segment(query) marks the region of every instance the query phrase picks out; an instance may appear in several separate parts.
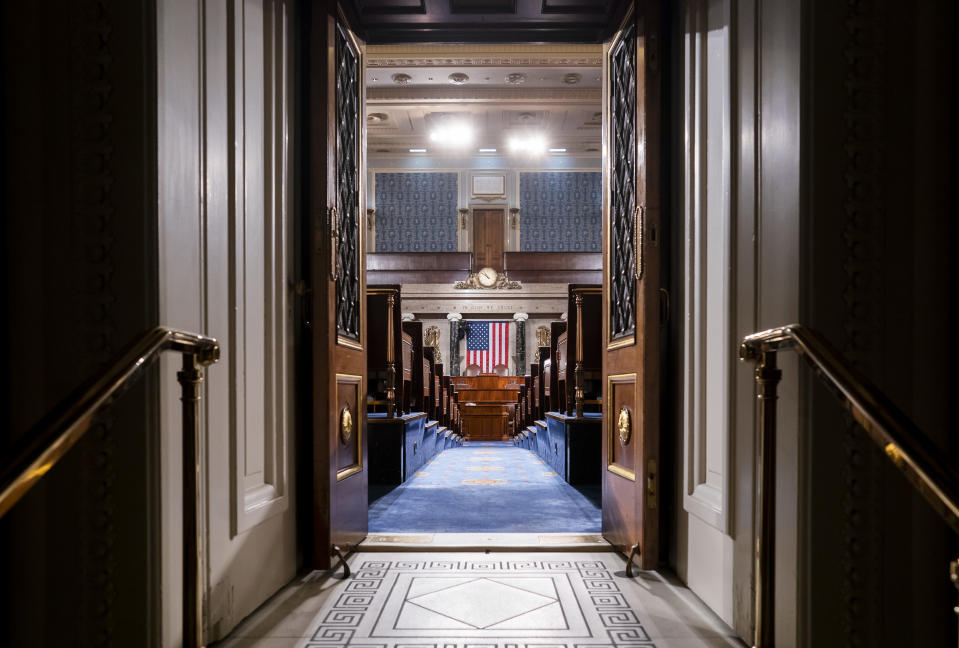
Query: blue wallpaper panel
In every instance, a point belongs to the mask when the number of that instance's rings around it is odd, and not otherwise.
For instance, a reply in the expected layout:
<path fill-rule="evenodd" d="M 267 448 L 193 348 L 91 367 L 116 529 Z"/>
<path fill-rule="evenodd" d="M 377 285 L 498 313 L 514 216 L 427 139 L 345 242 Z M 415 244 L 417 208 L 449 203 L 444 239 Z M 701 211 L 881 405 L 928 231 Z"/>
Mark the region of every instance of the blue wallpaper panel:
<path fill-rule="evenodd" d="M 406 173 L 377 172 L 375 177 L 376 235 L 376 252 L 457 252 L 457 216 L 458 200 L 457 173 L 426 172 Z"/>
<path fill-rule="evenodd" d="M 521 216 L 520 251 L 543 251 L 600 252 L 602 233 L 602 172 L 547 172 L 525 173 L 521 172 L 519 185 Z"/>

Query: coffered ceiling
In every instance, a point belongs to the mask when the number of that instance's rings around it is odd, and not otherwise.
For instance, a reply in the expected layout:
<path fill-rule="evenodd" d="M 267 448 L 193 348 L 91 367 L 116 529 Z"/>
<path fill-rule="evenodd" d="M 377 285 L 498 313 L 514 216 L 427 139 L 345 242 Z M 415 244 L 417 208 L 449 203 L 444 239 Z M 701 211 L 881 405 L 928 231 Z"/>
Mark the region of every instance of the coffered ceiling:
<path fill-rule="evenodd" d="M 344 0 L 343 5 L 358 33 L 370 44 L 399 43 L 530 43 L 601 43 L 618 24 L 626 3 L 621 0 Z"/>
<path fill-rule="evenodd" d="M 368 146 L 371 155 L 409 155 L 409 148 L 425 148 L 430 156 L 457 156 L 477 154 L 479 148 L 494 148 L 503 153 L 512 137 L 542 136 L 549 148 L 566 149 L 565 155 L 598 155 L 601 141 L 601 45 L 544 46 L 540 45 L 450 45 L 442 46 L 369 46 L 366 71 Z M 440 126 L 452 123 L 470 128 L 475 137 L 469 145 L 459 141 L 431 142 L 430 133 Z"/>

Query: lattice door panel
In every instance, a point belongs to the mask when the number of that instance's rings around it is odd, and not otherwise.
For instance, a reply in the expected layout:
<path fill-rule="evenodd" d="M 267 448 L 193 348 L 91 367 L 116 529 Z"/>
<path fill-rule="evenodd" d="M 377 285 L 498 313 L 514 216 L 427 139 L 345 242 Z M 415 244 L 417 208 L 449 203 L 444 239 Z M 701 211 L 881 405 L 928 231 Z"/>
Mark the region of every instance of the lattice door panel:
<path fill-rule="evenodd" d="M 610 118 L 610 227 L 609 231 L 610 333 L 612 340 L 632 335 L 636 328 L 636 281 L 638 260 L 636 256 L 636 214 L 637 196 L 636 175 L 637 153 L 636 149 L 637 127 L 637 82 L 635 25 L 629 25 L 610 54 L 609 90 L 610 94 L 609 112 Z"/>
<path fill-rule="evenodd" d="M 359 261 L 359 137 L 361 126 L 359 113 L 361 73 L 360 56 L 343 27 L 338 24 L 336 31 L 336 150 L 337 210 L 333 217 L 337 245 L 335 251 L 336 305 L 337 335 L 360 342 L 360 314 L 362 291 Z"/>

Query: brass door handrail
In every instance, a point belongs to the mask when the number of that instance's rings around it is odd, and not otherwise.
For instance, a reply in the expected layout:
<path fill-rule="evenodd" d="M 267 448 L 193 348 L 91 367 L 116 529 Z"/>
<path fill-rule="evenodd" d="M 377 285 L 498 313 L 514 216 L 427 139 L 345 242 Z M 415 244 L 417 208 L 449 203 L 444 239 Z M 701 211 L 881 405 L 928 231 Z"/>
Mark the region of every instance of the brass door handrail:
<path fill-rule="evenodd" d="M 756 362 L 757 397 L 760 403 L 760 422 L 759 471 L 756 490 L 759 521 L 755 552 L 755 616 L 754 647 L 759 648 L 773 647 L 774 576 L 773 572 L 775 501 L 776 388 L 782 373 L 776 366 L 776 352 L 792 349 L 807 362 L 870 437 L 950 526 L 959 534 L 959 470 L 939 459 L 940 453 L 924 433 L 870 381 L 852 367 L 820 334 L 798 323 L 747 335 L 740 345 L 740 360 Z"/>
<path fill-rule="evenodd" d="M 213 338 L 170 328 L 158 327 L 145 334 L 120 353 L 102 374 L 76 391 L 22 437 L 23 441 L 16 446 L 0 470 L 0 518 L 9 511 L 31 487 L 41 479 L 87 431 L 99 409 L 113 401 L 134 382 L 161 352 L 170 350 L 183 354 L 183 368 L 177 375 L 182 390 L 183 416 L 184 612 L 184 646 L 192 647 L 202 645 L 202 597 L 200 576 L 198 524 L 197 516 L 199 491 L 197 450 L 199 385 L 203 381 L 200 367 L 215 363 L 219 358 L 220 350 L 218 342 Z"/>

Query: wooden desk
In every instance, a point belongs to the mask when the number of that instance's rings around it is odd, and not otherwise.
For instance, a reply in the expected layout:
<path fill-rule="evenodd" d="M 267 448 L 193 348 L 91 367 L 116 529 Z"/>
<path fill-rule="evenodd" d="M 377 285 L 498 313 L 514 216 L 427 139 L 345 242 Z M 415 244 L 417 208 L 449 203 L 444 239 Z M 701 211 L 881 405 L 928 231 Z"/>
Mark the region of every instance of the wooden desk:
<path fill-rule="evenodd" d="M 523 381 L 523 377 L 514 376 L 479 375 L 481 376 L 459 376 L 451 378 L 452 385 L 458 389 L 504 389 L 510 386 L 518 387 Z"/>
<path fill-rule="evenodd" d="M 508 439 L 507 423 L 508 419 L 508 405 L 501 403 L 484 403 L 486 404 L 468 405 L 462 406 L 461 413 L 463 424 L 463 435 L 471 441 L 499 441 Z"/>
<path fill-rule="evenodd" d="M 508 389 L 465 389 L 459 387 L 455 389 L 459 396 L 460 404 L 468 403 L 493 402 L 516 403 L 520 387 Z"/>
<path fill-rule="evenodd" d="M 464 436 L 473 441 L 509 439 L 508 423 L 510 406 L 515 406 L 524 378 L 516 376 L 499 376 L 485 375 L 470 377 L 458 377 L 451 379 L 451 388 L 455 390 L 460 404 Z"/>

